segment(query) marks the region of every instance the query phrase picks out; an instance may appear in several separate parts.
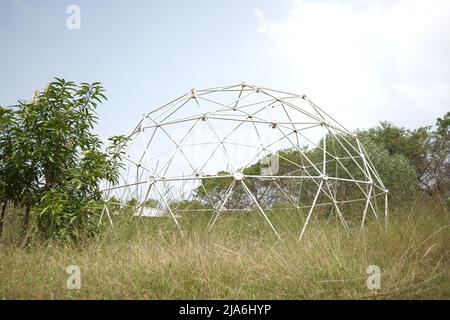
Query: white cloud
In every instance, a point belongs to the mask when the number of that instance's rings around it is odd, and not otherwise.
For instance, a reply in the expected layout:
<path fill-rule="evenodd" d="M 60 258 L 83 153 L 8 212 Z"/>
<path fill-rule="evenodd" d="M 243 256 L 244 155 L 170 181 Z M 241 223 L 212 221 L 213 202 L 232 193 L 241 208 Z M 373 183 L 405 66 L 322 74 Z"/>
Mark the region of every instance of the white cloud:
<path fill-rule="evenodd" d="M 375 125 L 380 120 L 389 120 L 403 126 L 412 127 L 434 123 L 435 119 L 450 109 L 450 0 L 404 0 L 384 2 L 367 0 L 362 2 L 336 1 L 315 1 L 297 0 L 293 9 L 285 20 L 277 23 L 269 21 L 261 10 L 257 9 L 255 13 L 259 21 L 258 31 L 267 36 L 273 44 L 272 55 L 274 61 L 283 61 L 288 72 L 280 84 L 292 90 L 306 93 L 314 101 L 322 105 L 346 125 L 350 129 Z"/>

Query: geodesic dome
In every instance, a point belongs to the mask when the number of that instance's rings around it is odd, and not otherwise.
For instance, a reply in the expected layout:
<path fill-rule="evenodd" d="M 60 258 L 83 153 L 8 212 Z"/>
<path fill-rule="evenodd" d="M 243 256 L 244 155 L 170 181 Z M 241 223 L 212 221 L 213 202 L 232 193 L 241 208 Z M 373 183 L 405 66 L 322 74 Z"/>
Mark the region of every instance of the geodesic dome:
<path fill-rule="evenodd" d="M 387 218 L 387 190 L 357 136 L 345 128 L 305 96 L 242 83 L 234 85 L 204 89 L 194 89 L 164 105 L 146 113 L 129 134 L 130 139 L 123 159 L 126 165 L 122 172 L 119 184 L 106 186 L 103 190 L 105 201 L 132 208 L 135 215 L 143 217 L 170 217 L 181 231 L 183 215 L 187 212 L 205 212 L 211 216 L 207 227 L 211 228 L 223 214 L 241 212 L 257 212 L 270 228 L 280 238 L 279 234 L 268 213 L 277 210 L 304 210 L 303 226 L 299 233 L 301 239 L 315 210 L 331 210 L 347 230 L 348 226 L 347 220 L 359 216 L 363 226 L 369 211 L 377 218 L 381 210 Z M 105 206 L 104 212 L 111 219 L 109 207 Z M 384 202 L 381 209 L 377 201 Z M 359 206 L 349 207 L 351 203 Z"/>

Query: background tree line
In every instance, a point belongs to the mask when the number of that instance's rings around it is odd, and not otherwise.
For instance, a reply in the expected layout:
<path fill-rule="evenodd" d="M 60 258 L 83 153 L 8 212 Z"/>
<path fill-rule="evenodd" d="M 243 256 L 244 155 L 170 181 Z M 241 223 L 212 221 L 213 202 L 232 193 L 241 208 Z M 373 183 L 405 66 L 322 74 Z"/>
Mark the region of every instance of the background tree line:
<path fill-rule="evenodd" d="M 422 127 L 412 130 L 398 127 L 388 122 L 383 122 L 377 127 L 358 132 L 359 135 L 368 139 L 381 146 L 391 155 L 400 155 L 405 157 L 416 172 L 418 186 L 423 189 L 433 192 L 444 192 L 449 190 L 450 176 L 450 112 L 448 112 L 442 117 L 437 119 L 435 126 L 430 126 Z"/>
<path fill-rule="evenodd" d="M 413 130 L 398 127 L 388 122 L 382 122 L 376 127 L 365 130 L 357 130 L 356 133 L 385 186 L 389 191 L 392 206 L 410 204 L 419 190 L 435 195 L 450 207 L 449 191 L 450 187 L 450 112 L 437 120 L 434 126 L 421 127 Z M 278 179 L 276 183 L 268 179 L 246 179 L 246 184 L 259 203 L 274 208 L 279 205 L 307 205 L 311 203 L 317 191 L 317 184 L 310 179 Z M 195 190 L 193 199 L 181 201 L 173 200 L 170 205 L 175 209 L 189 210 L 218 208 L 225 202 L 233 177 L 203 179 Z M 323 151 L 320 147 L 311 148 L 305 147 L 300 150 L 293 148 L 278 150 L 279 166 L 278 175 L 315 175 L 306 158 L 317 164 L 322 163 Z M 355 159 L 348 159 L 349 147 L 338 143 L 333 136 L 328 135 L 325 142 L 326 150 L 332 150 L 340 160 L 327 160 L 326 169 L 332 176 L 349 179 L 364 180 L 363 172 L 357 168 L 364 166 L 358 154 L 353 154 Z M 242 185 L 237 183 L 229 195 L 225 204 L 227 208 L 243 209 L 252 208 L 253 199 L 247 194 Z M 355 183 L 346 181 L 335 181 L 329 185 L 332 191 L 339 195 L 339 200 L 344 201 L 363 197 L 361 190 Z M 259 161 L 243 169 L 244 175 L 260 175 L 262 164 L 268 161 Z M 158 207 L 162 204 L 155 199 L 150 199 L 141 206 L 148 207 Z M 129 199 L 128 208 L 138 205 L 137 199 Z M 223 170 L 216 174 L 230 177 L 230 172 Z M 318 201 L 327 202 L 327 198 L 322 194 Z M 355 144 L 351 137 L 347 137 L 343 140 Z M 317 145 L 321 146 L 325 143 L 321 140 Z M 354 207 L 348 206 L 350 212 Z M 298 168 L 303 164 L 305 168 Z M 119 202 L 115 198 L 113 202 Z"/>
<path fill-rule="evenodd" d="M 441 118 L 437 119 L 435 126 L 422 127 L 412 130 L 398 127 L 388 122 L 382 122 L 376 127 L 365 130 L 357 130 L 357 135 L 372 162 L 394 201 L 393 204 L 402 204 L 412 199 L 418 190 L 426 191 L 437 195 L 449 203 L 450 177 L 450 111 Z M 251 179 L 246 182 L 258 201 L 270 206 L 278 204 L 288 204 L 298 197 L 299 190 L 301 190 L 299 205 L 311 203 L 318 187 L 312 180 L 280 179 L 275 185 L 271 180 Z M 306 157 L 314 163 L 321 163 L 323 150 L 319 147 L 313 148 L 304 147 L 301 151 L 293 148 L 278 151 L 279 163 L 278 175 L 311 175 L 311 167 L 299 168 L 299 164 L 308 163 Z M 340 170 L 335 176 L 345 178 L 364 180 L 362 171 L 358 169 L 358 160 L 348 159 L 348 148 L 343 145 L 338 144 L 332 136 L 328 136 L 325 142 L 327 150 L 333 150 L 340 160 L 331 160 L 327 162 L 326 172 L 334 173 L 338 166 Z M 205 203 L 212 203 L 217 207 L 225 200 L 226 194 L 232 178 L 223 179 L 204 179 L 201 184 L 196 190 L 196 198 Z M 335 190 L 339 190 L 340 200 L 356 199 L 360 191 L 355 183 L 343 181 L 335 181 L 330 187 Z M 238 184 L 226 203 L 231 207 L 244 208 L 252 204 L 252 200 Z M 243 169 L 245 175 L 258 175 L 261 169 L 261 161 Z M 225 171 L 219 171 L 220 175 L 230 175 Z M 323 146 L 323 139 L 317 145 Z"/>

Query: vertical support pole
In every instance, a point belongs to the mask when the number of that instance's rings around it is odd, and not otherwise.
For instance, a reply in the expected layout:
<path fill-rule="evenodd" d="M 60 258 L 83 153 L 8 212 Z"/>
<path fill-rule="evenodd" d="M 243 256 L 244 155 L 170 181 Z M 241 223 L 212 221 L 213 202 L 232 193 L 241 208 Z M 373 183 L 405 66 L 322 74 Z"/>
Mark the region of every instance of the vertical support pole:
<path fill-rule="evenodd" d="M 108 208 L 105 204 L 105 208 L 109 221 L 111 226 L 114 227 L 113 222 Z"/>
<path fill-rule="evenodd" d="M 363 229 L 365 222 L 366 217 L 368 208 L 370 201 L 370 194 L 372 193 L 372 189 L 373 187 L 371 184 L 370 187 L 366 201 L 363 213 L 363 216 L 361 224 L 361 229 Z"/>
<path fill-rule="evenodd" d="M 323 170 L 322 174 L 325 175 L 326 175 L 326 146 L 327 130 L 326 130 L 327 128 L 325 123 L 323 123 L 322 126 L 324 131 L 323 134 L 323 167 L 322 171 Z"/>
<path fill-rule="evenodd" d="M 257 201 L 257 200 L 245 183 L 242 179 L 241 181 L 243 186 L 246 191 L 251 198 L 252 200 L 258 208 L 264 218 L 279 240 L 281 240 L 281 238 L 277 231 L 276 230 L 273 225 L 268 218 L 264 211 L 261 207 Z"/>
<path fill-rule="evenodd" d="M 388 190 L 386 190 L 385 193 L 385 227 L 387 230 L 388 220 Z"/>
<path fill-rule="evenodd" d="M 135 180 L 136 186 L 136 201 L 138 201 L 139 197 L 139 183 L 138 185 L 139 179 L 139 164 L 136 164 L 136 182 Z"/>
<path fill-rule="evenodd" d="M 234 179 L 228 190 L 224 200 L 221 205 L 220 207 L 211 218 L 211 219 L 208 224 L 208 231 L 211 231 L 212 228 L 219 216 L 229 198 L 231 194 L 235 184 L 236 179 L 235 181 Z"/>
<path fill-rule="evenodd" d="M 164 203 L 165 207 L 166 206 L 172 217 L 172 218 L 174 221 L 182 236 L 183 235 L 184 237 L 184 234 L 178 221 L 176 218 L 175 214 L 174 214 L 166 200 L 156 185 L 156 183 L 154 183 L 154 187 L 157 192 L 159 195 L 161 199 Z"/>
<path fill-rule="evenodd" d="M 308 214 L 302 230 L 300 235 L 299 240 L 301 240 L 303 236 L 310 219 L 312 213 L 319 195 L 321 190 L 322 190 L 323 180 L 321 180 L 320 184 L 314 199 L 311 207 Z"/>
<path fill-rule="evenodd" d="M 114 227 L 113 222 L 108 209 L 107 206 L 107 204 L 105 203 L 100 217 L 99 220 L 99 225 L 101 222 L 103 217 L 105 212 L 106 212 L 109 221 L 111 226 Z"/>

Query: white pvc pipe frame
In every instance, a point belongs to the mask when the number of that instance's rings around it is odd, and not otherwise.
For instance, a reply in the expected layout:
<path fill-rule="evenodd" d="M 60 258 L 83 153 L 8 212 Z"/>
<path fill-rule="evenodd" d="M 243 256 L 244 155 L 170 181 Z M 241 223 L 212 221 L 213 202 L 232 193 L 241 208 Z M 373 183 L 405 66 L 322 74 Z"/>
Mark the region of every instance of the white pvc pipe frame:
<path fill-rule="evenodd" d="M 378 196 L 384 195 L 384 219 L 387 226 L 388 212 L 388 192 L 365 150 L 356 135 L 346 129 L 338 122 L 304 95 L 300 95 L 241 83 L 241 84 L 203 89 L 199 90 L 193 89 L 189 92 L 152 111 L 145 114 L 128 136 L 131 140 L 130 145 L 136 139 L 139 133 L 151 128 L 161 128 L 165 125 L 191 121 L 196 122 L 178 144 L 169 133 L 165 132 L 176 146 L 168 162 L 162 166 L 166 173 L 172 160 L 195 129 L 201 121 L 206 121 L 217 141 L 217 146 L 212 156 L 219 146 L 224 153 L 231 168 L 233 168 L 228 154 L 223 145 L 226 139 L 220 139 L 208 119 L 223 120 L 233 122 L 244 122 L 268 124 L 282 133 L 282 139 L 287 139 L 309 164 L 309 166 L 295 164 L 308 175 L 248 175 L 240 173 L 239 178 L 234 179 L 226 193 L 226 197 L 219 207 L 215 208 L 208 227 L 209 231 L 222 211 L 226 211 L 225 205 L 236 183 L 241 183 L 244 189 L 278 239 L 282 239 L 261 206 L 244 181 L 248 179 L 261 179 L 274 181 L 279 189 L 283 192 L 282 188 L 275 182 L 280 179 L 311 179 L 318 187 L 312 205 L 300 207 L 294 203 L 295 208 L 310 208 L 299 237 L 302 238 L 315 208 L 324 205 L 333 205 L 346 231 L 348 227 L 340 210 L 339 204 L 361 201 L 365 201 L 361 224 L 363 229 L 369 208 L 378 219 L 376 200 Z M 190 176 L 171 176 L 159 175 L 141 164 L 144 156 L 149 157 L 147 150 L 151 143 L 154 133 L 145 146 L 141 159 L 137 162 L 127 157 L 123 158 L 136 168 L 136 173 L 140 168 L 152 173 L 151 178 L 140 182 L 138 172 L 135 182 L 129 182 L 125 179 L 125 184 L 117 186 L 111 186 L 103 189 L 105 204 L 100 220 L 106 214 L 111 225 L 114 224 L 107 206 L 109 192 L 116 189 L 125 189 L 144 184 L 148 184 L 146 196 L 135 208 L 141 207 L 146 200 L 153 186 L 166 207 L 179 230 L 183 234 L 182 229 L 166 198 L 156 186 L 156 182 L 184 181 L 210 179 L 235 178 L 235 174 L 225 175 L 203 175 L 197 174 Z M 281 104 L 289 120 L 292 120 L 287 111 L 286 106 L 311 118 L 311 122 L 276 122 L 272 119 L 259 118 L 256 114 L 263 110 L 267 111 L 271 118 L 267 102 L 271 105 L 277 102 Z M 349 156 L 344 159 L 351 159 L 361 170 L 367 180 L 356 180 L 340 161 L 345 158 L 339 158 L 330 153 L 326 148 L 325 139 L 327 134 L 331 135 L 345 151 Z M 338 200 L 328 184 L 328 180 L 336 182 L 341 181 L 352 182 L 356 184 L 365 197 L 360 199 L 344 200 Z M 307 156 L 300 147 L 291 140 L 280 127 L 292 131 L 298 142 L 299 136 L 307 140 L 313 145 L 323 151 L 323 162 L 315 165 Z M 193 99 L 200 110 L 198 115 L 169 121 L 169 117 Z M 238 98 L 227 105 L 203 97 L 214 92 L 234 92 L 239 92 Z M 316 126 L 323 126 L 324 137 L 322 146 L 315 144 L 300 132 Z M 352 179 L 328 176 L 326 170 L 326 164 L 330 161 L 336 161 Z M 258 94 L 261 98 L 260 102 L 238 107 L 239 102 L 244 98 L 253 94 Z M 211 112 L 204 113 L 198 100 L 202 100 L 217 104 L 219 108 Z M 302 99 L 312 107 L 316 114 L 304 110 L 292 103 L 292 99 Z M 247 115 L 247 119 L 237 119 L 230 115 L 221 115 L 220 112 L 237 110 Z M 260 104 L 262 108 L 252 114 L 246 112 L 242 109 Z M 321 192 L 325 194 L 331 202 L 320 204 L 316 203 Z M 345 137 L 346 134 L 356 140 L 356 146 L 352 145 Z M 263 151 L 267 151 L 266 147 L 255 156 L 244 168 L 259 157 Z M 153 124 L 143 126 L 144 120 L 150 120 Z M 357 152 L 359 156 L 354 156 L 347 147 Z M 305 169 L 311 168 L 316 172 L 312 175 Z M 260 143 L 263 144 L 258 131 L 254 125 Z M 358 158 L 362 159 L 363 167 L 355 160 Z M 240 124 L 229 133 L 227 137 L 239 128 Z M 308 125 L 304 128 L 299 128 L 295 125 Z M 159 122 L 155 121 L 162 116 L 166 116 Z M 193 167 L 186 156 L 186 161 Z M 182 104 L 173 110 L 178 103 Z M 286 195 L 291 204 L 291 199 Z M 264 95 L 270 99 L 264 99 Z M 155 118 L 150 117 L 157 114 Z"/>

